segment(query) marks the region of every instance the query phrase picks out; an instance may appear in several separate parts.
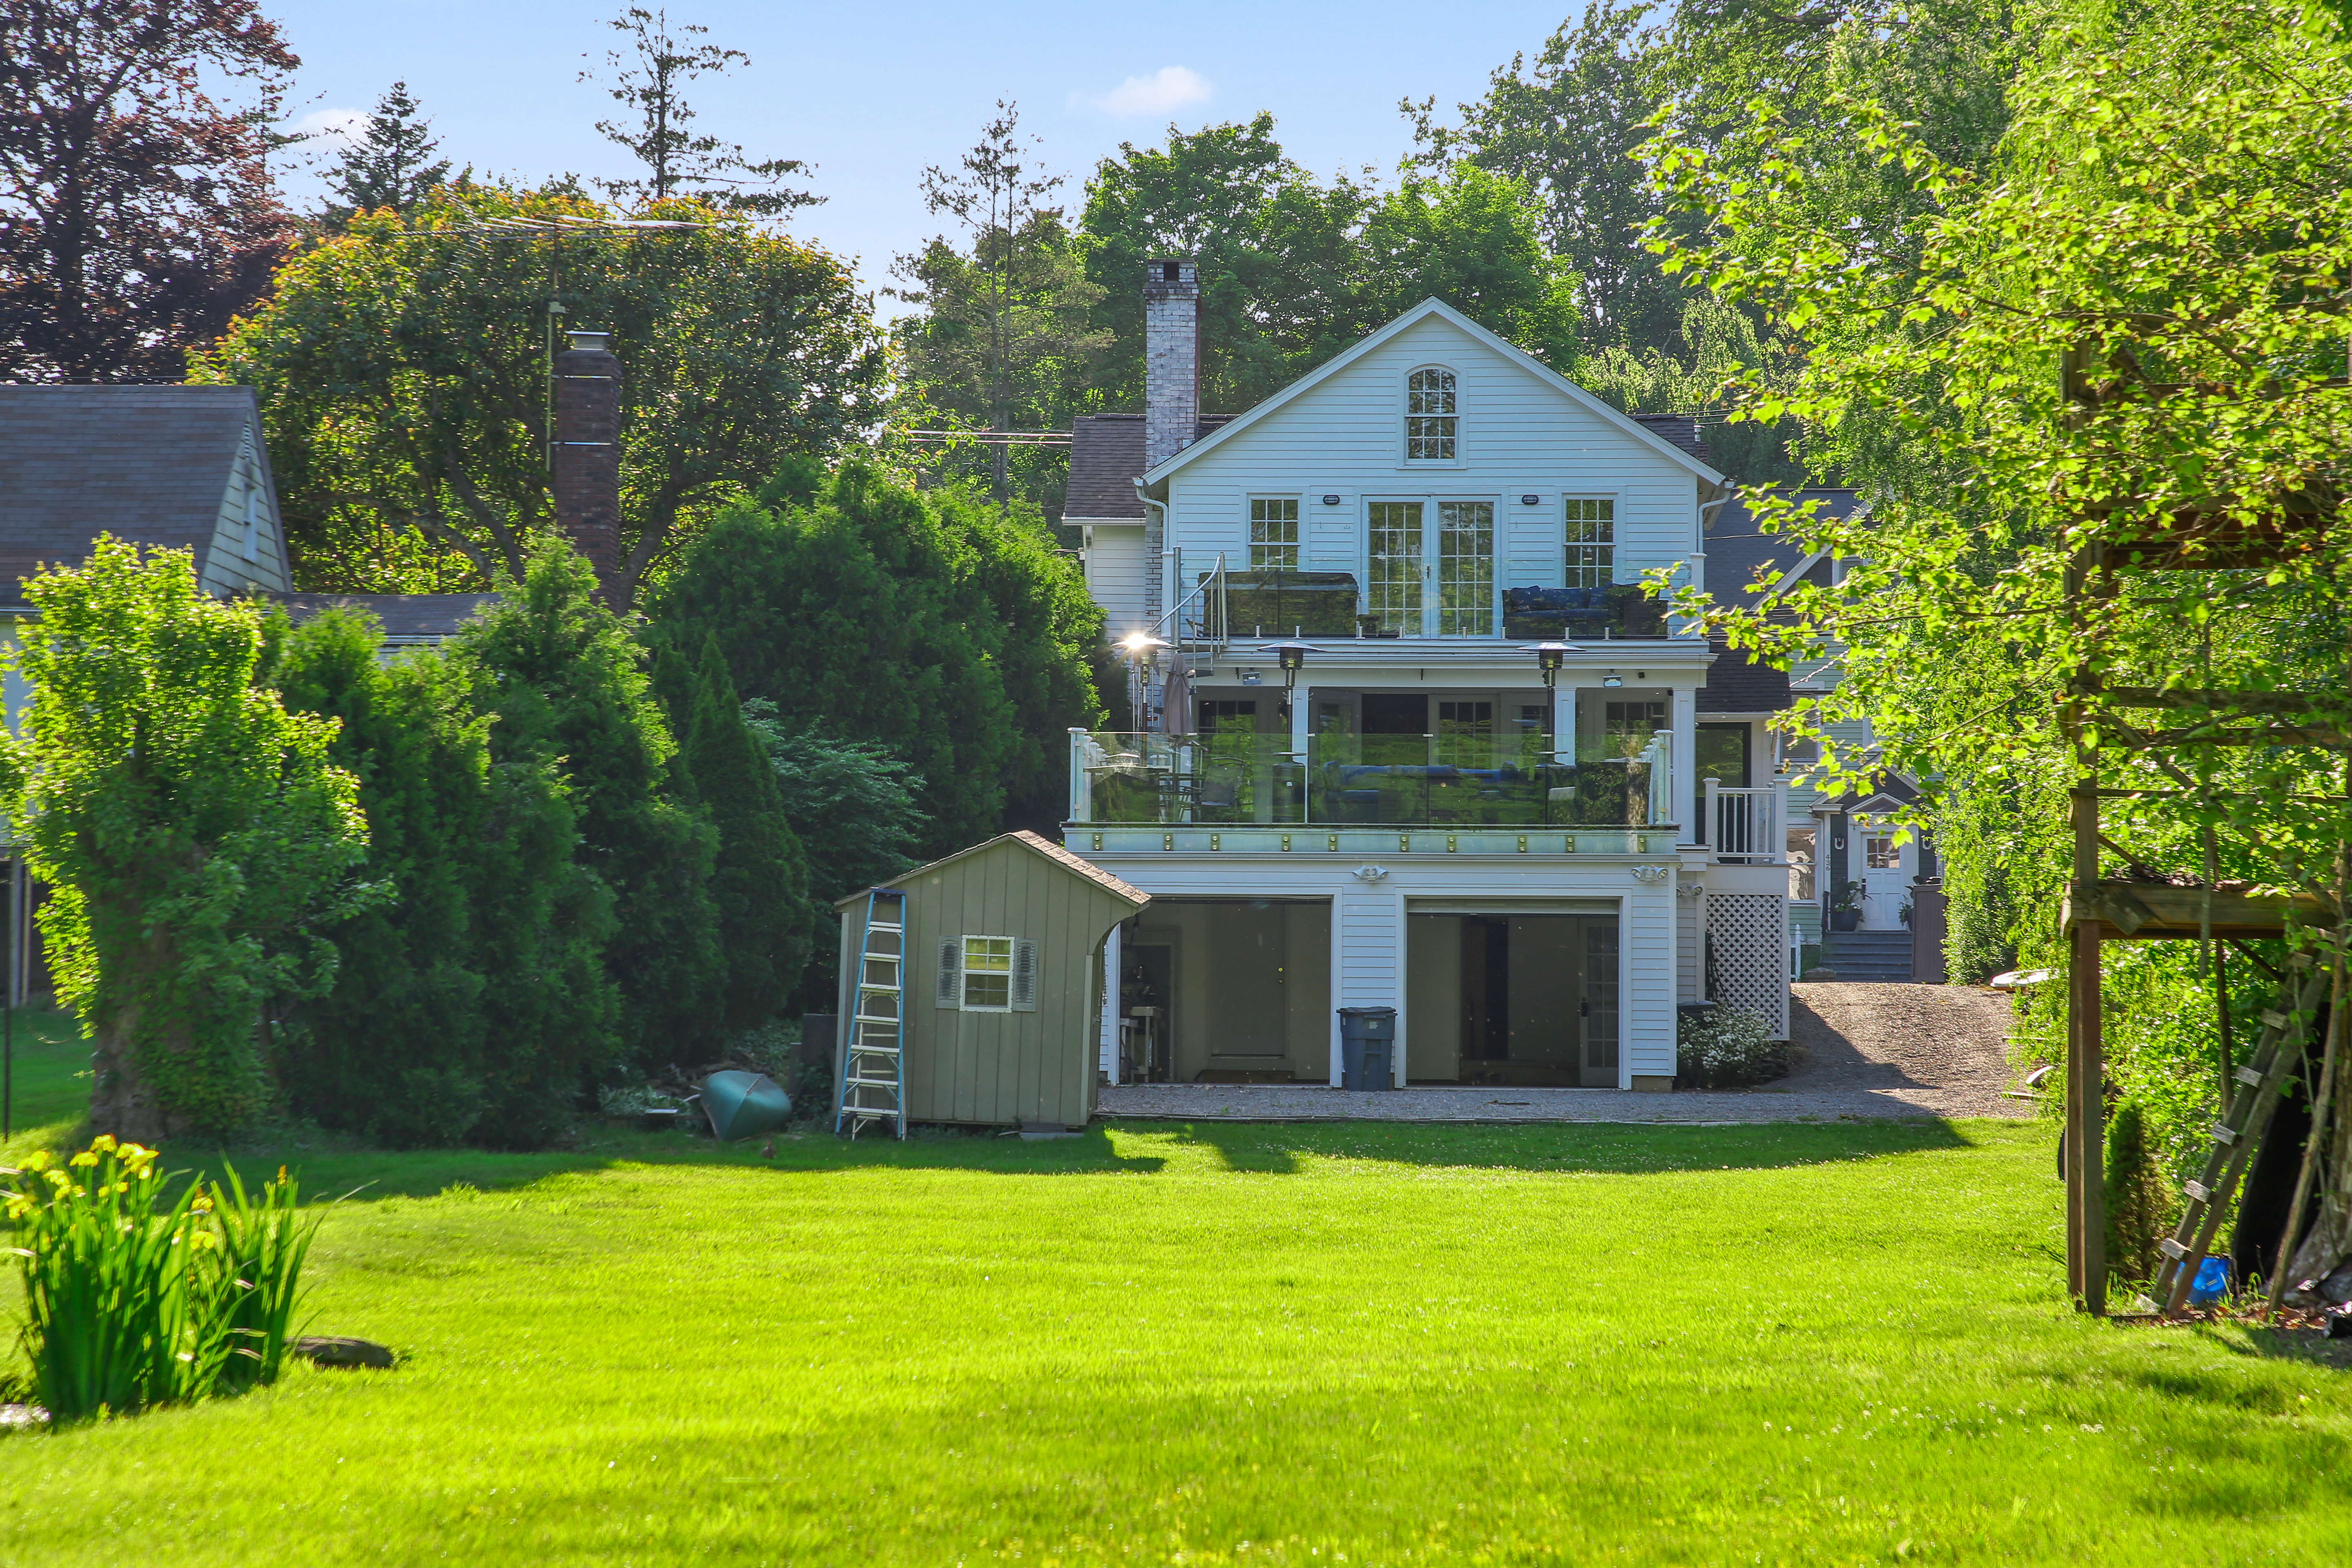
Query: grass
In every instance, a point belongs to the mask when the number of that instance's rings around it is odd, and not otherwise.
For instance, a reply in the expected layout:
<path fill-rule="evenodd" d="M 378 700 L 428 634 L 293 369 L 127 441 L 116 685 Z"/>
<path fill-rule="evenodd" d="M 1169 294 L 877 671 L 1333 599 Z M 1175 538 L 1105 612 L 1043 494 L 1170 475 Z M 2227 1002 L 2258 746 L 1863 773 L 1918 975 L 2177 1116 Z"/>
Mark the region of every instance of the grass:
<path fill-rule="evenodd" d="M 784 1139 L 772 1163 L 677 1135 L 617 1135 L 567 1155 L 309 1153 L 310 1191 L 373 1184 L 329 1216 L 313 1256 L 319 1330 L 385 1340 L 405 1358 L 396 1373 L 291 1372 L 274 1390 L 62 1433 L 0 1437 L 0 1563 L 212 1564 L 1142 1563 L 2160 1562 L 2336 1561 L 2352 1552 L 2344 1377 L 2236 1326 L 2151 1331 L 2083 1321 L 2063 1302 L 2049 1132 L 2034 1124 L 1843 1124 L 1745 1127 L 1121 1126 L 1055 1143 L 945 1136 L 891 1146 Z"/>

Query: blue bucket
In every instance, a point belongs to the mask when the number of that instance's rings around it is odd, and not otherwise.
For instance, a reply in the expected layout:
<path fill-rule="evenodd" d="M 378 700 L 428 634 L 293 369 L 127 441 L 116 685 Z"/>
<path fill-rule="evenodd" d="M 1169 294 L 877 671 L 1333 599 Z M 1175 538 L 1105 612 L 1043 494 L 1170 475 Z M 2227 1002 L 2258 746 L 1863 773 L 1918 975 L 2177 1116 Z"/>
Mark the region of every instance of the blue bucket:
<path fill-rule="evenodd" d="M 2230 1289 L 2230 1259 L 2221 1257 L 2208 1257 L 2200 1260 L 2187 1300 L 2189 1306 L 2209 1307 L 2220 1301 Z"/>

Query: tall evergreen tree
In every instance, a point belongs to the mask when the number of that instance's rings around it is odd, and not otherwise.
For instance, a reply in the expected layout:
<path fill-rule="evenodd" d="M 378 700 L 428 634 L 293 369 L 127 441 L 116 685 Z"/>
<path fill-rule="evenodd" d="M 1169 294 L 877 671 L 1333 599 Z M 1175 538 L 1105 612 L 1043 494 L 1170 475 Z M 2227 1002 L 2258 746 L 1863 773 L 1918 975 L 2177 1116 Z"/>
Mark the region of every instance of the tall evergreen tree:
<path fill-rule="evenodd" d="M 774 1016 L 791 994 L 810 954 L 809 874 L 802 843 L 786 814 L 775 770 L 750 729 L 715 637 L 706 637 L 698 665 L 690 674 L 681 656 L 665 649 L 658 676 L 681 742 L 679 776 L 719 835 L 711 889 L 726 975 L 721 1026 L 731 1033 L 753 1026 Z"/>
<path fill-rule="evenodd" d="M 632 5 L 605 24 L 627 40 L 630 53 L 607 52 L 608 93 L 632 118 L 597 122 L 595 130 L 639 161 L 645 172 L 641 179 L 599 182 L 615 203 L 654 205 L 688 196 L 725 210 L 772 217 L 825 199 L 782 183 L 814 171 L 800 159 L 749 160 L 740 145 L 688 130 L 696 115 L 683 95 L 686 85 L 700 75 L 722 75 L 752 62 L 744 51 L 697 41 L 709 33 L 703 26 L 668 23 L 666 7 L 653 11 Z M 580 73 L 582 81 L 596 79 L 593 70 Z"/>
<path fill-rule="evenodd" d="M 396 80 L 377 103 L 361 134 L 347 144 L 327 179 L 328 187 L 341 201 L 328 211 L 329 225 L 340 229 L 355 212 L 388 209 L 404 216 L 425 201 L 435 187 L 449 183 L 452 164 L 432 156 L 440 147 L 404 82 Z"/>
<path fill-rule="evenodd" d="M 649 637 L 665 647 L 692 650 L 715 635 L 741 694 L 770 701 L 790 727 L 819 726 L 843 739 L 880 741 L 921 775 L 920 806 L 930 822 L 921 850 L 945 854 L 1000 830 L 1013 804 L 1047 799 L 1065 765 L 1066 729 L 1097 715 L 1085 656 L 1100 639 L 1100 613 L 1034 516 L 1005 518 L 978 496 L 957 490 L 919 493 L 868 463 L 848 463 L 829 479 L 799 466 L 720 519 L 661 591 Z"/>
<path fill-rule="evenodd" d="M 474 673 L 478 699 L 497 717 L 490 742 L 495 761 L 558 762 L 579 809 L 578 862 L 602 879 L 616 900 L 617 925 L 604 945 L 605 966 L 619 992 L 621 1048 L 645 1068 L 692 1061 L 717 1044 L 723 1029 L 724 964 L 711 887 L 719 835 L 671 791 L 669 763 L 677 747 L 642 665 L 642 651 L 618 616 L 596 600 L 593 570 L 562 536 L 548 532 L 533 541 L 523 582 L 453 639 L 454 656 Z"/>
<path fill-rule="evenodd" d="M 491 758 L 490 719 L 475 706 L 471 672 L 436 653 L 379 663 L 380 630 L 363 615 L 332 611 L 290 633 L 274 678 L 288 709 L 338 720 L 331 757 L 356 775 L 371 833 L 364 875 L 390 896 L 326 931 L 343 957 L 330 994 L 289 1010 L 279 1041 L 281 1082 L 297 1113 L 397 1146 L 481 1142 L 509 1147 L 543 1145 L 567 1128 L 583 1084 L 612 1055 L 616 999 L 600 949 L 614 925 L 610 889 L 573 860 L 577 811 L 552 757 Z"/>

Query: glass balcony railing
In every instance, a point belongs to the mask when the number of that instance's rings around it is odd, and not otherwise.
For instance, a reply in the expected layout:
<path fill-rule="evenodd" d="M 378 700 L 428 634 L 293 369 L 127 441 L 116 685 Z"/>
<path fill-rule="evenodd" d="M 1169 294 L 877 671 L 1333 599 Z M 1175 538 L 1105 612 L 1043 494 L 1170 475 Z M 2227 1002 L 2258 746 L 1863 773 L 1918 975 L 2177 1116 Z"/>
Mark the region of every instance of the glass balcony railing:
<path fill-rule="evenodd" d="M 1554 752 L 1550 737 L 1474 735 L 1335 735 L 1313 737 L 1302 755 L 1286 736 L 1240 732 L 1193 735 L 1073 731 L 1072 821 L 1100 825 L 1281 825 L 1626 828 L 1671 824 L 1667 731 L 1639 741 L 1595 742 L 1588 756 Z"/>

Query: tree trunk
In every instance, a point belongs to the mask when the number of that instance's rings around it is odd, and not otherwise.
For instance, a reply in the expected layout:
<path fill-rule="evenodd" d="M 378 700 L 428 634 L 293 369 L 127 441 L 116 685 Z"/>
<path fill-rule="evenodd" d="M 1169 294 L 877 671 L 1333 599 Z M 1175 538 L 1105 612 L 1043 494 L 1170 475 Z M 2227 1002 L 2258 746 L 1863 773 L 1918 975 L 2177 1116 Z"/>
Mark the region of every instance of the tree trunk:
<path fill-rule="evenodd" d="M 150 1147 L 159 1147 L 172 1130 L 171 1120 L 137 1068 L 132 1040 L 135 1009 L 124 1008 L 99 1021 L 94 1035 L 92 1059 L 93 1076 L 90 1109 L 91 1131 Z"/>

